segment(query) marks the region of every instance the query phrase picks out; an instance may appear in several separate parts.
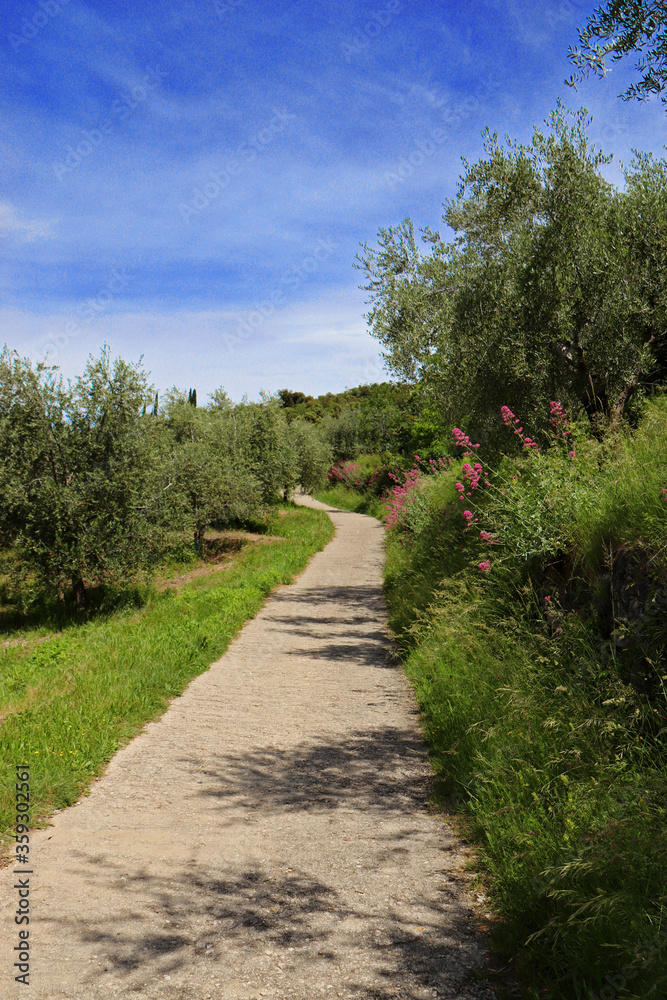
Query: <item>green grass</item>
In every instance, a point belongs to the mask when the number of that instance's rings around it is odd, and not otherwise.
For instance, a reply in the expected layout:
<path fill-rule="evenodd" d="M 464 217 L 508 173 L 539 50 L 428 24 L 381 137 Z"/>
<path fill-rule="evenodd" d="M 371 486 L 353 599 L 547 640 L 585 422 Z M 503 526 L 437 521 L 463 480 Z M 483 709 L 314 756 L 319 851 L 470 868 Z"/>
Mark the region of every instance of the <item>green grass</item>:
<path fill-rule="evenodd" d="M 3 648 L 0 673 L 0 711 L 5 718 L 0 727 L 0 766 L 5 777 L 0 790 L 0 834 L 6 843 L 14 822 L 13 795 L 15 764 L 31 763 L 31 812 L 34 824 L 76 800 L 118 748 L 164 711 L 170 699 L 180 694 L 189 681 L 220 656 L 246 620 L 254 616 L 274 587 L 291 582 L 315 552 L 323 548 L 333 535 L 333 525 L 323 512 L 291 507 L 275 518 L 269 530 L 285 540 L 245 547 L 228 567 L 192 581 L 177 592 L 153 593 L 141 609 L 134 607 L 64 628 L 63 633 L 36 643 L 43 635 L 43 629 L 21 631 L 28 645 Z"/>
<path fill-rule="evenodd" d="M 372 516 L 380 520 L 384 509 L 383 505 L 380 499 L 370 494 L 363 494 L 340 484 L 336 486 L 321 490 L 313 494 L 314 498 L 321 502 L 343 509 Z"/>
<path fill-rule="evenodd" d="M 645 692 L 625 681 L 621 661 L 601 630 L 600 601 L 610 601 L 605 551 L 640 545 L 653 554 L 655 602 L 665 601 L 667 509 L 659 491 L 667 485 L 667 407 L 654 401 L 635 434 L 620 433 L 603 445 L 580 441 L 576 466 L 555 452 L 505 461 L 493 489 L 472 508 L 481 521 L 466 530 L 460 504 L 444 477 L 432 486 L 430 520 L 412 512 L 413 528 L 388 539 L 386 589 L 391 623 L 403 652 L 406 670 L 414 685 L 444 808 L 459 810 L 465 828 L 479 845 L 479 869 L 495 909 L 494 947 L 520 977 L 527 997 L 583 1000 L 612 995 L 619 1000 L 656 1000 L 667 995 L 667 781 L 665 758 L 667 709 L 664 617 L 643 636 L 644 651 L 653 661 L 655 685 Z M 490 551 L 474 539 L 479 527 L 499 533 L 500 543 Z M 480 573 L 476 562 L 491 555 L 491 573 Z"/>

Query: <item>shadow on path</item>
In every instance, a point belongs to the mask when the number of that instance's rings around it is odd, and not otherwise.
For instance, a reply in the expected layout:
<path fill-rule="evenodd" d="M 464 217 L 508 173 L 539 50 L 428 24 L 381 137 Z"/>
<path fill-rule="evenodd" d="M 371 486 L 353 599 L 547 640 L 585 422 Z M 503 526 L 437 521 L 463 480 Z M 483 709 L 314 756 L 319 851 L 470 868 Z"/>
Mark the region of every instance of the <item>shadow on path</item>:
<path fill-rule="evenodd" d="M 281 643 L 282 651 L 290 655 L 307 656 L 316 659 L 344 660 L 356 664 L 396 669 L 394 648 L 384 624 L 385 616 L 384 598 L 380 587 L 369 586 L 334 586 L 279 593 L 274 596 L 265 617 L 267 630 L 277 632 L 284 638 Z M 312 645 L 287 648 L 291 636 L 310 640 Z M 322 617 L 317 615 L 317 605 L 322 607 Z M 305 607 L 303 613 L 298 610 L 301 606 Z"/>
<path fill-rule="evenodd" d="M 459 997 L 462 985 L 469 980 L 469 961 L 461 962 L 461 947 L 466 945 L 467 912 L 458 908 L 455 895 L 443 890 L 441 899 L 413 901 L 420 906 L 419 922 L 391 910 L 375 913 L 364 905 L 363 893 L 354 906 L 344 904 L 336 890 L 296 869 L 272 876 L 261 864 L 240 872 L 224 869 L 174 868 L 170 875 L 154 876 L 99 857 L 85 856 L 78 861 L 92 879 L 101 879 L 117 893 L 114 919 L 96 922 L 87 915 L 76 921 L 63 921 L 84 943 L 96 945 L 97 968 L 91 969 L 89 986 L 124 981 L 127 989 L 137 990 L 137 978 L 146 986 L 198 963 L 209 963 L 209 972 L 257 981 L 265 986 L 280 986 L 282 972 L 290 975 L 290 990 L 300 983 L 337 982 L 342 973 L 347 993 L 359 1000 L 423 1000 L 425 987 L 438 990 L 435 996 Z M 362 981 L 370 959 L 384 987 L 370 987 Z M 362 967 L 344 968 L 351 949 L 365 954 Z"/>
<path fill-rule="evenodd" d="M 424 767 L 426 755 L 423 745 L 414 731 L 390 726 L 381 726 L 374 730 L 350 733 L 339 739 L 304 743 L 286 751 L 268 747 L 231 755 L 220 755 L 218 766 L 195 770 L 191 760 L 183 761 L 199 779 L 209 780 L 207 786 L 199 790 L 199 796 L 216 798 L 227 804 L 250 811 L 300 810 L 308 812 L 346 808 L 411 814 L 425 807 L 432 787 L 432 776 Z"/>

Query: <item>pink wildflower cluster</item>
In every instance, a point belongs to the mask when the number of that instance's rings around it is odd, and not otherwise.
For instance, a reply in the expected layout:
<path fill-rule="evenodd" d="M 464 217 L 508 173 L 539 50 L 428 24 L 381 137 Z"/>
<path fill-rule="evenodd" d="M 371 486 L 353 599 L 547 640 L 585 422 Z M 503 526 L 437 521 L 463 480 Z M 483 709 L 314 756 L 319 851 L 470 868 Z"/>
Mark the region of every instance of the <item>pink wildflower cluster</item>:
<path fill-rule="evenodd" d="M 471 496 L 473 490 L 478 489 L 483 471 L 483 467 L 480 463 L 476 463 L 474 467 L 468 463 L 464 463 L 462 470 L 463 478 L 467 481 L 465 485 L 459 482 L 454 485 L 462 500 L 464 496 Z M 488 485 L 488 480 L 484 482 Z"/>
<path fill-rule="evenodd" d="M 480 445 L 479 443 L 473 444 L 468 436 L 457 427 L 455 427 L 452 432 L 455 445 L 464 449 L 465 457 L 471 457 L 474 453 L 474 449 L 479 449 Z"/>
<path fill-rule="evenodd" d="M 667 488 L 662 488 L 661 491 L 661 495 L 664 502 L 667 503 Z"/>
<path fill-rule="evenodd" d="M 523 433 L 523 427 L 519 426 L 519 419 L 506 405 L 501 408 L 501 414 L 503 421 L 507 427 L 514 430 L 515 435 L 519 436 L 522 442 L 524 449 L 539 448 L 537 443 Z"/>
<path fill-rule="evenodd" d="M 327 474 L 328 481 L 333 485 L 341 483 L 351 488 L 362 488 L 363 482 L 359 466 L 351 462 L 343 465 L 337 464 L 332 467 Z"/>
<path fill-rule="evenodd" d="M 401 522 L 409 504 L 416 499 L 417 491 L 423 476 L 428 474 L 445 473 L 453 461 L 452 457 L 433 458 L 426 460 L 415 454 L 415 467 L 409 472 L 404 474 L 404 479 L 392 472 L 388 472 L 388 476 L 397 484 L 384 499 L 386 513 L 383 515 L 386 528 L 389 530 Z"/>
<path fill-rule="evenodd" d="M 551 426 L 557 437 L 561 437 L 564 439 L 571 435 L 571 431 L 567 429 L 568 423 L 566 414 L 561 404 L 556 401 L 550 401 L 550 410 Z"/>
<path fill-rule="evenodd" d="M 425 467 L 425 471 L 432 473 L 446 471 L 453 460 L 451 457 L 443 457 L 436 460 L 432 458 L 428 459 L 428 462 L 417 455 L 414 456 L 416 462 L 421 466 Z"/>
<path fill-rule="evenodd" d="M 455 487 L 461 499 L 472 496 L 473 492 L 480 487 L 483 475 L 483 466 L 479 461 L 474 464 L 467 462 L 462 465 L 462 477 L 465 482 L 456 482 Z M 455 446 L 465 449 L 464 456 L 472 458 L 475 450 L 479 448 L 480 444 L 473 444 L 468 436 L 458 428 L 454 428 L 452 432 Z M 467 529 L 479 521 L 470 510 L 466 509 L 463 514 Z M 496 540 L 491 533 L 480 531 L 480 538 L 489 545 L 493 544 Z M 478 568 L 483 572 L 489 571 L 491 566 L 490 560 L 478 563 Z M 485 477 L 483 481 L 485 486 L 490 486 L 490 482 Z"/>
<path fill-rule="evenodd" d="M 556 437 L 561 439 L 566 442 L 572 433 L 568 428 L 568 423 L 567 416 L 561 404 L 556 401 L 550 401 L 550 411 L 551 425 Z M 572 449 L 568 453 L 570 458 L 575 458 L 576 454 Z"/>
<path fill-rule="evenodd" d="M 390 495 L 386 497 L 385 502 L 386 512 L 384 516 L 386 528 L 390 530 L 400 523 L 407 507 L 415 498 L 417 488 L 420 481 L 420 473 L 418 468 L 413 468 L 406 476 L 402 483 L 394 473 L 389 473 L 390 478 L 394 480 L 397 484 L 391 491 Z"/>

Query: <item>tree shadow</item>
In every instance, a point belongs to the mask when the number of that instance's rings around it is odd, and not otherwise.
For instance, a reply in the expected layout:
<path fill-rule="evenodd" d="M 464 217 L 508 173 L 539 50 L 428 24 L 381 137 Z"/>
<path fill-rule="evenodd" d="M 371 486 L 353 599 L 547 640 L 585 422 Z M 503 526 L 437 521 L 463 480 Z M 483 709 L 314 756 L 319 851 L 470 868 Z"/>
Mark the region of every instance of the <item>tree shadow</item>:
<path fill-rule="evenodd" d="M 197 793 L 201 797 L 218 799 L 222 805 L 232 804 L 252 812 L 279 809 L 291 811 L 308 811 L 346 808 L 407 813 L 426 808 L 432 789 L 433 778 L 427 765 L 427 754 L 416 730 L 381 725 L 376 730 L 351 732 L 337 740 L 307 742 L 287 751 L 268 747 L 233 755 L 221 755 L 215 768 L 209 766 L 203 771 L 190 760 L 181 762 L 200 778 L 208 778 L 208 785 Z"/>
<path fill-rule="evenodd" d="M 232 979 L 243 976 L 269 985 L 296 987 L 333 979 L 343 970 L 346 994 L 360 1000 L 422 1000 L 425 988 L 435 989 L 434 996 L 459 997 L 461 988 L 470 980 L 470 967 L 481 964 L 484 958 L 468 927 L 468 915 L 457 898 L 406 901 L 420 904 L 420 923 L 393 910 L 379 913 L 360 898 L 350 906 L 334 888 L 298 869 L 272 876 L 262 864 L 240 871 L 223 868 L 182 867 L 171 869 L 169 876 L 147 874 L 145 870 L 131 871 L 117 860 L 87 855 L 77 861 L 87 872 L 90 882 L 101 880 L 117 894 L 113 912 L 124 916 L 70 918 L 58 916 L 44 919 L 95 948 L 98 965 L 86 973 L 88 986 L 98 981 L 110 986 L 109 973 L 128 990 L 136 989 L 138 977 L 145 985 L 181 971 L 191 974 L 197 965 L 202 972 Z M 344 967 L 345 957 L 353 949 L 356 956 L 361 948 L 368 952 L 360 968 Z M 493 998 L 476 985 L 474 996 Z M 363 973 L 372 966 L 374 986 Z M 290 978 L 276 975 L 276 966 L 287 971 Z M 353 922 L 353 932 L 340 926 Z"/>
<path fill-rule="evenodd" d="M 385 626 L 386 610 L 382 589 L 373 585 L 343 586 L 311 588 L 275 594 L 265 612 L 265 620 L 270 630 L 274 630 L 287 638 L 291 636 L 314 640 L 312 647 L 296 646 L 285 651 L 289 655 L 336 661 L 343 659 L 357 664 L 395 669 L 396 658 L 395 647 Z M 316 613 L 318 605 L 324 610 L 321 619 Z M 340 614 L 332 613 L 332 605 L 340 609 Z M 304 609 L 303 615 L 298 610 L 302 605 Z M 322 627 L 321 634 L 316 626 Z"/>

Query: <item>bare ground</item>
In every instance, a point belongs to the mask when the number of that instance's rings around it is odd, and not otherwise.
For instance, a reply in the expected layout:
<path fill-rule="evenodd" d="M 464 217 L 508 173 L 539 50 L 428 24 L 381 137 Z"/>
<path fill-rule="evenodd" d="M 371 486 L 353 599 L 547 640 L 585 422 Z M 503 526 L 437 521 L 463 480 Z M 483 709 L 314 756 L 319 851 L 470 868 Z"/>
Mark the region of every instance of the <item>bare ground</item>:
<path fill-rule="evenodd" d="M 13 982 L 18 929 L 14 922 L 18 893 L 12 869 L 0 871 L 1 997 L 90 1000 L 135 996 L 138 1000 L 249 1000 L 261 997 L 300 1000 L 322 997 L 361 1000 L 492 997 L 494 992 L 473 982 L 470 972 L 483 966 L 484 952 L 465 885 L 466 850 L 443 820 L 427 808 L 432 775 L 420 735 L 414 698 L 386 638 L 381 582 L 383 529 L 373 518 L 327 508 L 338 532 L 292 586 L 280 588 L 208 671 L 194 680 L 163 716 L 116 755 L 90 794 L 31 837 L 30 987 Z"/>

